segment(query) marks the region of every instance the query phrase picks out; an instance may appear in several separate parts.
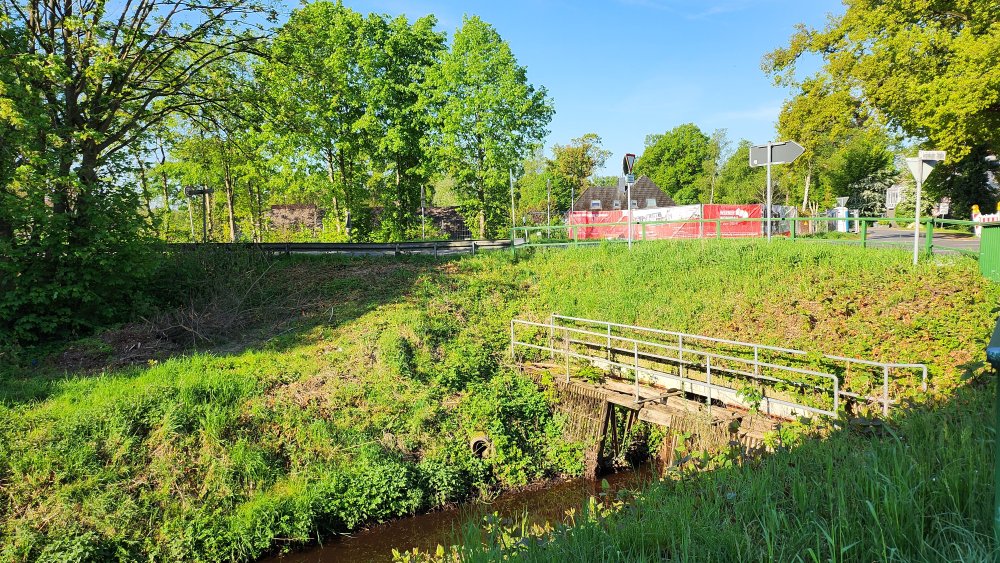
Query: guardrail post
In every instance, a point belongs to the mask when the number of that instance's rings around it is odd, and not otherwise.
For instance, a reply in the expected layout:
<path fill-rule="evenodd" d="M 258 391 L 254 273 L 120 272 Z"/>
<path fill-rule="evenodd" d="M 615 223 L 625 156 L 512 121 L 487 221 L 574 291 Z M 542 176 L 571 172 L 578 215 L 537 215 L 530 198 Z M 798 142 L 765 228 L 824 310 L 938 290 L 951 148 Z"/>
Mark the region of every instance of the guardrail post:
<path fill-rule="evenodd" d="M 474 256 L 475 256 L 476 248 L 476 241 L 474 240 L 472 241 L 471 250 L 471 255 Z"/>
<path fill-rule="evenodd" d="M 564 332 L 564 354 L 565 364 L 566 382 L 568 383 L 570 380 L 570 367 L 569 344 L 569 331 L 567 327 Z"/>
<path fill-rule="evenodd" d="M 928 220 L 926 226 L 925 254 L 929 257 L 933 254 L 933 220 Z"/>
<path fill-rule="evenodd" d="M 1000 447 L 997 446 L 1000 442 L 1000 381 L 995 377 L 996 392 L 995 405 L 994 448 L 995 453 L 994 468 L 994 534 L 996 542 L 1000 542 Z M 999 319 L 987 348 L 987 358 L 993 368 L 996 375 L 1000 375 L 1000 321 Z"/>
<path fill-rule="evenodd" d="M 888 416 L 889 408 L 889 367 L 885 365 L 883 376 L 883 416 Z"/>
<path fill-rule="evenodd" d="M 716 237 L 717 239 L 721 239 L 721 219 L 716 219 L 715 223 L 716 229 Z"/>
<path fill-rule="evenodd" d="M 635 386 L 635 400 L 638 405 L 639 399 L 639 382 L 638 377 L 639 373 L 638 352 L 638 345 L 637 341 L 633 340 L 634 350 L 634 364 Z"/>
<path fill-rule="evenodd" d="M 712 385 L 711 362 L 711 356 L 706 355 L 706 367 L 707 383 L 708 405 L 708 412 L 711 417 L 712 410 Z"/>
<path fill-rule="evenodd" d="M 861 220 L 860 230 L 861 238 L 861 246 L 866 249 L 867 246 L 867 230 L 868 222 L 864 220 Z"/>
<path fill-rule="evenodd" d="M 612 359 L 611 340 L 611 324 L 606 322 L 607 326 L 607 356 L 609 363 Z"/>
<path fill-rule="evenodd" d="M 793 218 L 790 223 L 790 239 L 794 241 L 796 238 L 796 230 L 797 232 L 796 224 L 797 226 L 797 221 Z"/>

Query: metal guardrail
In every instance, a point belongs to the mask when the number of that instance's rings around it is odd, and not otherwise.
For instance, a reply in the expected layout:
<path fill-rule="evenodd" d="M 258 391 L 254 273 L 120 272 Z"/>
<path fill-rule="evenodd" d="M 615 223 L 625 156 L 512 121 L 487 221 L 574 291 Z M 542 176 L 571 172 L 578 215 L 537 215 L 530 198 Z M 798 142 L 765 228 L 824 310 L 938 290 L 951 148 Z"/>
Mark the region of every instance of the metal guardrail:
<path fill-rule="evenodd" d="M 206 248 L 231 249 L 252 249 L 270 253 L 299 254 L 323 254 L 376 255 L 401 255 L 424 254 L 437 256 L 468 253 L 473 255 L 477 252 L 484 251 L 509 249 L 512 245 L 523 244 L 523 240 L 509 240 L 428 241 L 389 243 L 320 243 L 316 242 L 236 243 L 168 243 L 168 248 L 187 250 Z"/>
<path fill-rule="evenodd" d="M 565 357 L 569 378 L 569 358 L 603 362 L 617 367 L 634 371 L 637 402 L 640 371 L 645 370 L 639 365 L 640 345 L 644 359 L 678 365 L 681 381 L 708 387 L 709 393 L 713 390 L 739 391 L 712 384 L 713 371 L 770 384 L 786 385 L 824 393 L 832 391 L 832 409 L 824 409 L 764 396 L 765 401 L 835 417 L 842 397 L 881 403 L 885 415 L 892 403 L 889 386 L 891 372 L 895 370 L 920 371 L 922 389 L 927 390 L 927 366 L 922 364 L 886 363 L 826 354 L 818 355 L 827 361 L 844 365 L 845 373 L 850 373 L 853 365 L 880 369 L 883 378 L 881 398 L 840 390 L 840 378 L 832 373 L 788 365 L 792 360 L 804 360 L 810 355 L 807 351 L 692 334 L 553 314 L 547 324 L 515 319 L 511 321 L 511 354 L 519 346 L 547 351 L 553 356 L 558 353 Z M 518 340 L 516 326 L 541 328 L 548 331 L 547 346 Z M 630 352 L 627 348 L 615 348 L 616 343 L 631 346 L 634 357 L 634 366 L 612 361 L 614 353 Z M 605 349 L 607 358 L 597 358 L 571 350 L 570 344 Z M 685 377 L 685 367 L 697 367 L 706 373 L 707 381 Z M 818 386 L 787 374 L 832 380 L 831 387 Z M 720 345 L 737 348 L 736 353 L 704 348 Z M 570 335 L 595 337 L 601 342 L 581 340 Z M 557 333 L 563 336 L 563 348 L 554 345 Z M 665 337 L 676 340 L 676 344 L 655 341 Z M 666 352 L 666 356 L 650 353 L 651 349 Z M 762 355 L 775 355 L 777 359 L 763 358 Z M 623 336 L 622 330 L 635 334 Z M 746 369 L 737 369 L 741 364 Z"/>

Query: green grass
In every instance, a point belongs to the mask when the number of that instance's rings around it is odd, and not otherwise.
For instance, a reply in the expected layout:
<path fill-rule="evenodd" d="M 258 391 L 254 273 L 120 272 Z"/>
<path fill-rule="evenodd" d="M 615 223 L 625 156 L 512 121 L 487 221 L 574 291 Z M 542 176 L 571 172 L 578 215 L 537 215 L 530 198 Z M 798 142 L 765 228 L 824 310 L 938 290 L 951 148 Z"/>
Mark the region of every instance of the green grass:
<path fill-rule="evenodd" d="M 468 533 L 461 551 L 467 561 L 494 561 L 506 557 L 524 561 L 924 561 L 995 561 L 1000 553 L 992 533 L 992 462 L 996 446 L 991 423 L 993 389 L 985 386 L 962 390 L 946 403 L 898 416 L 884 436 L 865 436 L 849 429 L 839 429 L 824 440 L 810 440 L 791 451 L 781 451 L 747 464 L 656 482 L 641 492 L 636 500 L 609 513 L 585 508 L 573 526 L 562 526 L 542 540 L 524 541 L 495 534 L 484 544 L 476 533 Z"/>
<path fill-rule="evenodd" d="M 624 245 L 483 255 L 438 261 L 428 258 L 386 259 L 284 258 L 261 269 L 266 290 L 251 308 L 257 312 L 265 302 L 279 304 L 285 316 L 246 314 L 248 335 L 146 365 L 91 372 L 65 372 L 48 359 L 28 351 L 0 372 L 0 560 L 247 560 L 363 525 L 421 511 L 486 490 L 515 486 L 550 475 L 582 471 L 581 445 L 563 441 L 549 395 L 505 365 L 509 320 L 515 316 L 542 319 L 554 312 L 882 360 L 931 363 L 932 396 L 945 400 L 983 369 L 983 352 L 1000 292 L 979 276 L 975 262 L 959 257 L 936 257 L 913 270 L 904 251 L 758 241 L 688 241 L 638 244 L 631 254 Z M 761 463 L 814 454 L 795 465 L 808 482 L 823 483 L 822 442 Z M 975 439 L 949 442 L 967 423 L 958 417 L 949 436 L 929 445 L 956 448 L 959 461 L 979 454 Z M 491 437 L 496 455 L 481 461 L 469 453 L 468 440 L 481 432 Z M 979 518 L 976 502 L 952 505 L 949 526 Z M 695 511 L 710 495 L 684 500 L 700 480 L 672 492 Z M 960 473 L 963 495 L 988 486 Z M 742 532 L 753 547 L 768 527 Z M 865 520 L 857 505 L 838 518 Z M 762 490 L 790 477 L 776 471 Z M 884 486 L 908 486 L 894 472 Z M 950 408 L 968 418 L 977 411 L 957 405 Z M 898 447 L 929 440 L 925 432 Z M 928 520 L 917 505 L 909 518 Z M 89 344 L 94 354 L 106 353 L 101 344 Z M 869 441 L 857 437 L 848 452 Z M 711 537 L 708 527 L 691 540 Z M 959 530 L 979 533 L 970 523 Z"/>

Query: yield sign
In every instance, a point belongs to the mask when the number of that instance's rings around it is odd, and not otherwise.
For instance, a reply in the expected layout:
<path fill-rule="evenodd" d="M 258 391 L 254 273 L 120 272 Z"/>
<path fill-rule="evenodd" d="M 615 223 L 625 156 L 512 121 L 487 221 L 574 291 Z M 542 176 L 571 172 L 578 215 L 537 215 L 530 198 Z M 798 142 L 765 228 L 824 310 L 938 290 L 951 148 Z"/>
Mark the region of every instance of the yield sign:
<path fill-rule="evenodd" d="M 629 153 L 624 156 L 623 161 L 623 174 L 628 175 L 632 174 L 633 169 L 636 158 L 636 154 Z"/>
<path fill-rule="evenodd" d="M 927 178 L 936 165 L 945 160 L 946 153 L 943 151 L 920 151 L 918 158 L 906 158 L 907 166 L 917 181 L 923 183 Z"/>

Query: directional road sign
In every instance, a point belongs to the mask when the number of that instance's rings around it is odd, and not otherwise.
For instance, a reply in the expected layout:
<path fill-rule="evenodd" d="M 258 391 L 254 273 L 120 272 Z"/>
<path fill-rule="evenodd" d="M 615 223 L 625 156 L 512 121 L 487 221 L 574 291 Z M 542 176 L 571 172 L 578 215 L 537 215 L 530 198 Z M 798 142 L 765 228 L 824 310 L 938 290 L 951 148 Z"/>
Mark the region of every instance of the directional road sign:
<path fill-rule="evenodd" d="M 753 167 L 765 166 L 769 164 L 784 164 L 792 162 L 804 153 L 805 149 L 800 145 L 793 141 L 787 141 L 785 142 L 771 143 L 767 145 L 752 146 L 750 150 L 750 166 Z M 768 158 L 768 149 L 770 146 L 770 161 Z"/>
<path fill-rule="evenodd" d="M 623 174 L 628 175 L 632 174 L 633 169 L 636 158 L 636 154 L 629 153 L 624 156 L 623 161 Z"/>
<path fill-rule="evenodd" d="M 767 230 L 767 237 L 770 242 L 773 228 L 772 217 L 772 195 L 771 166 L 775 164 L 784 164 L 792 162 L 804 153 L 804 148 L 793 140 L 783 142 L 773 142 L 762 145 L 751 147 L 749 157 L 751 167 L 765 166 L 767 171 L 765 221 L 764 225 Z"/>
<path fill-rule="evenodd" d="M 214 192 L 214 189 L 210 188 L 195 189 L 195 188 L 189 186 L 184 188 L 184 192 L 187 197 L 191 197 L 195 196 L 200 195 L 210 194 Z"/>

